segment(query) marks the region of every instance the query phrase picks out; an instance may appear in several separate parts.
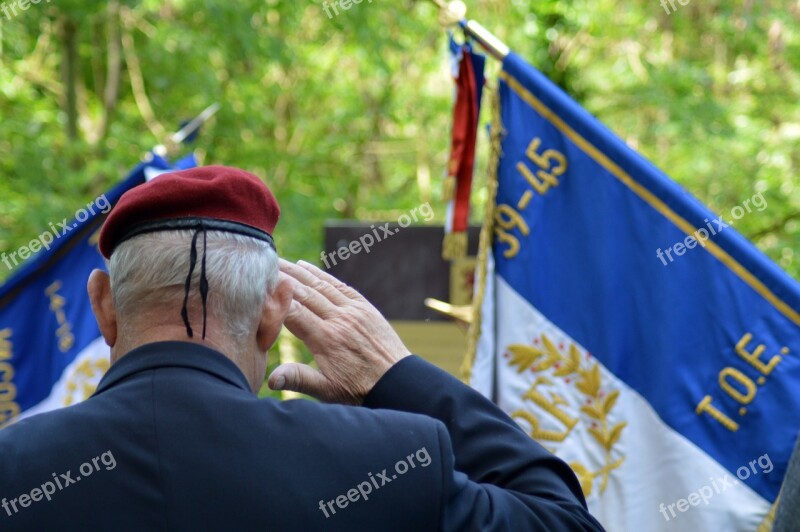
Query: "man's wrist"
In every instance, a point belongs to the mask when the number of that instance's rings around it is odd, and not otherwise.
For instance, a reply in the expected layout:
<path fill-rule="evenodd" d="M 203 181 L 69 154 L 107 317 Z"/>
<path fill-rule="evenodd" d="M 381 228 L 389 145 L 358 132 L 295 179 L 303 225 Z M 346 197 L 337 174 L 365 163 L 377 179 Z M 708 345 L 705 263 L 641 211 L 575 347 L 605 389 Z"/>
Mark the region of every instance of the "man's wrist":
<path fill-rule="evenodd" d="M 397 397 L 411 392 L 411 387 L 417 396 L 421 387 L 425 389 L 426 383 L 430 378 L 430 370 L 436 368 L 418 356 L 412 354 L 401 359 L 390 367 L 367 394 L 364 399 L 363 406 L 370 408 L 391 408 L 391 404 L 395 403 Z"/>

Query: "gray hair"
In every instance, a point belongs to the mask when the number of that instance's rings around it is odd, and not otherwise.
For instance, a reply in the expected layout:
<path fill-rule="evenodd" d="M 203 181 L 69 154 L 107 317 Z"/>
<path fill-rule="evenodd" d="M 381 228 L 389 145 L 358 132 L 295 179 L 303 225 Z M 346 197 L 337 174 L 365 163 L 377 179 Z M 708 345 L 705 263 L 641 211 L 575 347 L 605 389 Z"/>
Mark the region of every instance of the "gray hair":
<path fill-rule="evenodd" d="M 265 300 L 273 291 L 277 283 L 279 270 L 277 253 L 268 244 L 250 237 L 221 231 L 208 231 L 207 238 L 206 273 L 209 284 L 209 314 L 222 322 L 228 335 L 238 348 L 244 348 L 247 337 L 255 331 Z M 189 268 L 191 240 L 194 232 L 186 230 L 172 230 L 139 235 L 120 244 L 114 251 L 108 264 L 113 301 L 119 315 L 133 317 L 154 309 L 174 310 L 175 316 L 179 316 L 184 294 L 184 287 Z M 193 273 L 189 302 L 195 306 L 199 302 L 200 258 L 203 252 L 203 242 L 201 234 L 197 241 L 198 264 Z"/>

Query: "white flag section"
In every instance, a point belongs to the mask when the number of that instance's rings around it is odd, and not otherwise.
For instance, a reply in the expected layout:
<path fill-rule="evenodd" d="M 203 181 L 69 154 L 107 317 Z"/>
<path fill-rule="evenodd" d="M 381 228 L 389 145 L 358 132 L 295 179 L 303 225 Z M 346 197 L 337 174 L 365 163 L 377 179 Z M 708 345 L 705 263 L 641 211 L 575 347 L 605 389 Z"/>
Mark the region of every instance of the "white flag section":
<path fill-rule="evenodd" d="M 611 373 L 580 345 L 554 325 L 510 287 L 501 277 L 489 278 L 484 307 L 484 331 L 495 331 L 496 339 L 490 334 L 482 334 L 473 368 L 471 385 L 491 399 L 493 373 L 497 382 L 496 401 L 533 438 L 567 462 L 578 475 L 591 512 L 610 531 L 755 531 L 771 504 L 747 486 L 748 476 L 771 473 L 773 465 L 765 460 L 741 464 L 749 473 L 732 474 L 690 441 L 664 423 L 644 398 Z M 493 350 L 485 350 L 493 343 L 497 344 Z"/>
<path fill-rule="evenodd" d="M 92 342 L 78 354 L 74 361 L 68 365 L 53 387 L 49 396 L 38 404 L 20 414 L 19 419 L 78 403 L 88 399 L 94 392 L 102 377 L 110 366 L 110 350 L 101 336 Z"/>

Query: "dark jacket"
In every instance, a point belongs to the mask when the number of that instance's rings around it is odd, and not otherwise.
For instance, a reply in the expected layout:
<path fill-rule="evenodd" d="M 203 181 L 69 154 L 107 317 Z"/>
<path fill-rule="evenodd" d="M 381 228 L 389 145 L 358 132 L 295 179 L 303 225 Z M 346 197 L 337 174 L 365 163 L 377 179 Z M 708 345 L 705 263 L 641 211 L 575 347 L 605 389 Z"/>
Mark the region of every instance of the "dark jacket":
<path fill-rule="evenodd" d="M 361 407 L 327 405 L 305 400 L 279 401 L 255 398 L 239 368 L 220 353 L 191 343 L 165 342 L 145 345 L 125 355 L 107 372 L 94 395 L 81 404 L 28 418 L 0 431 L 0 530 L 134 530 L 138 531 L 265 530 L 307 531 L 316 530 L 424 531 L 429 530 L 601 530 L 588 512 L 576 478 L 566 465 L 529 438 L 511 419 L 478 393 L 416 356 L 401 360 L 377 384 Z"/>
<path fill-rule="evenodd" d="M 772 531 L 775 532 L 797 532 L 800 528 L 800 438 L 798 438 L 783 481 Z"/>

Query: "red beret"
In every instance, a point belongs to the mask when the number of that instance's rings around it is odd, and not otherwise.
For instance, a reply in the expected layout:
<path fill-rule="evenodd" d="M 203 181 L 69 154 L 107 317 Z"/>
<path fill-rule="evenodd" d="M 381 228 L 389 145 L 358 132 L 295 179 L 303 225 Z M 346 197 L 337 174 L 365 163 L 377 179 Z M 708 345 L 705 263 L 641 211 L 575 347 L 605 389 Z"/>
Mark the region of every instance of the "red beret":
<path fill-rule="evenodd" d="M 102 228 L 98 247 L 105 258 L 109 258 L 117 245 L 134 236 L 149 232 L 174 229 L 194 229 L 219 230 L 247 235 L 270 243 L 273 247 L 272 234 L 280 216 L 280 209 L 276 199 L 267 186 L 255 175 L 236 168 L 220 166 L 206 166 L 164 174 L 149 182 L 133 188 L 124 194 L 108 216 Z"/>

